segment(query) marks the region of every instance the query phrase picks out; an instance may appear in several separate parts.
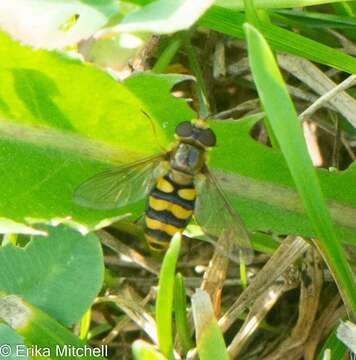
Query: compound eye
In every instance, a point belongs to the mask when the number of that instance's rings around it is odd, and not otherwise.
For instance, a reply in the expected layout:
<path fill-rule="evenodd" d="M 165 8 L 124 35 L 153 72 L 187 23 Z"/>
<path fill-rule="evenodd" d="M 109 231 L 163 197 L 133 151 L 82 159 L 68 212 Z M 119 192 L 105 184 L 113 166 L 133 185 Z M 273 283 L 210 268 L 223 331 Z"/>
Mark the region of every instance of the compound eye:
<path fill-rule="evenodd" d="M 202 130 L 200 135 L 199 136 L 198 141 L 203 145 L 207 147 L 212 147 L 216 145 L 216 136 L 214 132 L 209 128 Z"/>
<path fill-rule="evenodd" d="M 191 136 L 192 136 L 193 129 L 193 125 L 188 120 L 177 125 L 176 129 L 175 130 L 176 135 L 183 138 L 187 138 Z"/>

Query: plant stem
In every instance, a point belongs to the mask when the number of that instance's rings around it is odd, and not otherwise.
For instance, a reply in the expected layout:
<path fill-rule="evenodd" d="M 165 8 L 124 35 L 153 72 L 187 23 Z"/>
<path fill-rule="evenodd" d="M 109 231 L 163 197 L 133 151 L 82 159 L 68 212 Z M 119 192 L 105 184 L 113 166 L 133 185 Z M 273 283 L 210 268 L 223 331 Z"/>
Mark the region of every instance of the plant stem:
<path fill-rule="evenodd" d="M 197 84 L 197 93 L 199 104 L 199 115 L 201 118 L 205 118 L 210 114 L 209 106 L 207 98 L 207 92 L 201 67 L 198 61 L 196 53 L 190 41 L 189 37 L 187 37 L 185 46 L 189 62 L 193 73 L 196 78 Z"/>

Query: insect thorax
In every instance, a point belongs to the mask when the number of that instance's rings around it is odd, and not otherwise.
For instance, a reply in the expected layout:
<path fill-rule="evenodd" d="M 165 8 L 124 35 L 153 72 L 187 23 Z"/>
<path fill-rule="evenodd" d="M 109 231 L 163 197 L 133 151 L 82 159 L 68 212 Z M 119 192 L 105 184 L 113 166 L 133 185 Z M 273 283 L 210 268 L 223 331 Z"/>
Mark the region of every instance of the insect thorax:
<path fill-rule="evenodd" d="M 177 146 L 173 150 L 171 155 L 170 164 L 173 171 L 180 172 L 188 176 L 192 177 L 200 172 L 205 162 L 205 149 L 189 143 L 183 142 L 179 142 Z"/>

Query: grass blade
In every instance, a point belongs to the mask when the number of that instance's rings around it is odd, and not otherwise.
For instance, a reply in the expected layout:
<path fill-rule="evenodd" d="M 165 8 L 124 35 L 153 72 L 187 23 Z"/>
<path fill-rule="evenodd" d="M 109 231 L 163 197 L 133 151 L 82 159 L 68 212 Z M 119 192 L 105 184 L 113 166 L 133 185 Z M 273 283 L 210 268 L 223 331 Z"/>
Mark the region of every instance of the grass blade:
<path fill-rule="evenodd" d="M 84 340 L 87 338 L 90 327 L 91 319 L 91 306 L 85 313 L 82 318 L 80 324 L 80 339 Z"/>
<path fill-rule="evenodd" d="M 187 318 L 187 310 L 186 295 L 184 278 L 179 272 L 176 276 L 175 287 L 175 294 L 174 298 L 175 302 L 175 316 L 177 332 L 181 344 L 183 349 L 184 353 L 187 353 L 190 349 L 194 347 L 194 345 L 191 339 L 191 334 L 188 323 Z"/>
<path fill-rule="evenodd" d="M 196 78 L 196 82 L 197 94 L 199 105 L 199 116 L 202 118 L 206 118 L 210 112 L 207 91 L 206 86 L 205 86 L 203 73 L 195 51 L 193 46 L 190 41 L 189 36 L 186 39 L 186 44 L 185 48 L 190 65 L 191 69 L 193 73 Z"/>
<path fill-rule="evenodd" d="M 331 14 L 327 14 L 316 12 L 308 12 L 296 10 L 278 10 L 275 12 L 271 12 L 271 16 L 273 17 L 278 14 L 290 18 L 296 22 L 299 22 L 300 27 L 326 28 L 331 27 L 335 29 L 337 28 L 341 28 L 355 29 L 356 25 L 356 19 L 345 16 L 335 15 Z"/>
<path fill-rule="evenodd" d="M 153 65 L 152 71 L 157 73 L 161 73 L 165 72 L 166 69 L 174 57 L 181 46 L 182 44 L 182 38 L 181 36 L 177 36 L 171 39 L 170 39 L 169 43 L 167 46 L 160 55 L 157 61 L 154 66 Z"/>
<path fill-rule="evenodd" d="M 346 305 L 356 313 L 356 297 L 355 286 L 352 273 L 337 235 L 334 230 L 320 187 L 318 178 L 310 160 L 299 121 L 286 87 L 271 50 L 260 32 L 248 23 L 243 26 L 246 33 L 250 65 L 259 95 L 279 144 L 304 205 L 306 211 L 318 237 L 318 245 L 335 278 Z"/>
<path fill-rule="evenodd" d="M 175 273 L 176 265 L 180 250 L 181 238 L 181 234 L 176 234 L 171 241 L 170 246 L 165 255 L 160 273 L 159 282 L 159 288 L 157 296 L 156 307 L 157 336 L 161 353 L 171 360 L 172 357 L 173 342 L 172 325 L 172 321 L 173 299 L 174 291 Z"/>
<path fill-rule="evenodd" d="M 159 353 L 157 351 L 152 345 L 142 340 L 138 340 L 133 343 L 132 349 L 134 357 L 134 359 L 141 360 L 166 360 L 166 357 Z"/>
<path fill-rule="evenodd" d="M 339 51 L 303 36 L 271 24 L 265 23 L 260 23 L 259 27 L 266 39 L 274 50 L 282 51 L 297 55 L 316 62 L 334 67 L 349 73 L 356 73 L 356 59 Z M 232 36 L 240 38 L 244 37 L 242 26 L 245 21 L 245 16 L 241 13 L 213 5 L 199 22 L 199 25 Z"/>
<path fill-rule="evenodd" d="M 332 360 L 340 360 L 345 359 L 345 355 L 347 352 L 347 347 L 337 338 L 336 334 L 336 330 L 335 330 L 331 332 L 321 348 L 316 359 L 317 360 L 323 360 L 324 352 L 328 349 L 330 349 L 332 357 Z"/>
<path fill-rule="evenodd" d="M 345 1 L 346 0 L 342 0 L 254 0 L 255 7 L 259 9 L 280 8 L 289 8 L 310 6 L 315 5 L 319 5 L 327 3 L 331 3 Z M 244 0 L 217 0 L 216 3 L 220 6 L 231 8 L 239 10 L 244 10 Z M 351 0 L 347 0 L 346 1 L 353 1 Z"/>
<path fill-rule="evenodd" d="M 228 360 L 229 356 L 226 347 L 222 333 L 217 323 L 209 296 L 206 292 L 198 288 L 192 299 L 192 303 L 193 315 L 196 332 L 196 342 L 200 360 L 213 360 L 217 359 L 222 360 Z"/>

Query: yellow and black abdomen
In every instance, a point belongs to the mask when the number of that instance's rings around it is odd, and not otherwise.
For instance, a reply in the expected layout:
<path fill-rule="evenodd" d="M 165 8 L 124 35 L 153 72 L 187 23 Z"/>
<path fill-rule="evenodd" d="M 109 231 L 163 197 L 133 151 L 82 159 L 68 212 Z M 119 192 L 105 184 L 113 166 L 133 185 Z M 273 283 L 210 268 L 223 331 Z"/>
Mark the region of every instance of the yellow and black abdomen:
<path fill-rule="evenodd" d="M 145 227 L 144 232 L 150 248 L 156 251 L 162 251 L 166 250 L 173 235 L 177 232 L 183 232 L 190 220 L 194 210 L 196 195 L 196 191 L 193 183 L 185 184 L 184 185 L 178 184 L 171 179 L 170 174 L 159 178 L 149 195 L 145 215 Z"/>

